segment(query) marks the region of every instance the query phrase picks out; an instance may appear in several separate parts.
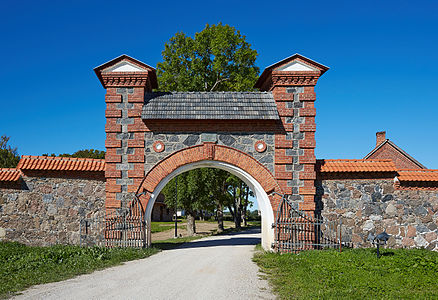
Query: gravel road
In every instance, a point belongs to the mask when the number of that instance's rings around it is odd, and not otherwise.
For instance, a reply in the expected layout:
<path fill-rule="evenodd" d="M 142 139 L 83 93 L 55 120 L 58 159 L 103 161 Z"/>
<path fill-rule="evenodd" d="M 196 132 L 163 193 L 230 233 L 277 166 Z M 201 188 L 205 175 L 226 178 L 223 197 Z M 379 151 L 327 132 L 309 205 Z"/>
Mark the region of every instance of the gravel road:
<path fill-rule="evenodd" d="M 239 233 L 205 238 L 185 244 L 175 249 L 164 251 L 145 259 L 128 262 L 123 265 L 84 275 L 65 281 L 36 286 L 24 291 L 23 295 L 18 295 L 13 299 L 179 299 L 274 299 L 265 280 L 259 278 L 258 268 L 252 260 L 254 245 L 260 242 L 260 231 L 254 229 Z"/>

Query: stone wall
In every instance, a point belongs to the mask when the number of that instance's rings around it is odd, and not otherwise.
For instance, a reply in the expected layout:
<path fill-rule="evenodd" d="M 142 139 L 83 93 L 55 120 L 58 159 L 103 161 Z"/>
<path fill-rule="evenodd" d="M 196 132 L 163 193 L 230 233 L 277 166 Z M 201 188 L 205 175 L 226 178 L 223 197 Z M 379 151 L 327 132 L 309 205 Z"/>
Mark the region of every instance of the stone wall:
<path fill-rule="evenodd" d="M 105 197 L 105 180 L 92 179 L 44 177 L 31 177 L 23 176 L 22 188 L 0 188 L 0 240 L 12 240 L 31 245 L 74 244 L 79 244 L 79 224 L 81 219 L 88 218 L 102 218 L 105 211 L 104 207 Z"/>
<path fill-rule="evenodd" d="M 342 220 L 343 227 L 342 231 L 344 239 L 352 241 L 355 247 L 368 247 L 372 246 L 369 239 L 384 230 L 392 236 L 388 242 L 388 247 L 401 248 L 423 247 L 432 250 L 438 250 L 438 191 L 416 190 L 399 190 L 394 188 L 393 179 L 338 179 L 317 181 L 317 209 L 326 220 Z"/>

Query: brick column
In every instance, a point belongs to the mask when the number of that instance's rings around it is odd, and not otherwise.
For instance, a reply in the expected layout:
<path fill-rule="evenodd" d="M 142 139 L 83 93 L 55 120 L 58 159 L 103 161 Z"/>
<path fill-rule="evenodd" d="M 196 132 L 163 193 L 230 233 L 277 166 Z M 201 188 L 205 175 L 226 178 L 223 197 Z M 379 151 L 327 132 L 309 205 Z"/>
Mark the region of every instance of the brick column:
<path fill-rule="evenodd" d="M 106 125 L 105 130 L 107 135 L 105 144 L 106 148 L 106 205 L 107 213 L 111 213 L 120 209 L 126 209 L 133 198 L 144 176 L 145 145 L 144 136 L 145 127 L 141 119 L 141 112 L 144 102 L 144 94 L 156 87 L 155 70 L 147 65 L 125 55 L 96 68 L 95 72 L 106 89 Z"/>
<path fill-rule="evenodd" d="M 316 177 L 315 166 L 316 160 L 314 150 L 316 145 L 315 136 L 316 125 L 315 120 L 316 111 L 314 105 L 316 98 L 314 88 L 319 78 L 328 68 L 304 57 L 296 54 L 269 67 L 262 73 L 256 85 L 260 90 L 272 92 L 277 105 L 283 131 L 275 134 L 275 176 L 284 193 L 288 194 L 291 201 L 296 204 L 299 209 L 313 213 L 315 206 L 315 181 Z"/>

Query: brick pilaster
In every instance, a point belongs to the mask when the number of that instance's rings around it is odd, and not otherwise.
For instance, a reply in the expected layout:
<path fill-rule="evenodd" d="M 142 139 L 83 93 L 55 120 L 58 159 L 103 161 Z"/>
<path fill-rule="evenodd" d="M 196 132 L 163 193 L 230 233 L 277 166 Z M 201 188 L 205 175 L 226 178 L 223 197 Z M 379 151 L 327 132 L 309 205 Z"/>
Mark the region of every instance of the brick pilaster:
<path fill-rule="evenodd" d="M 319 78 L 328 68 L 297 54 L 268 67 L 262 74 L 256 85 L 261 91 L 271 91 L 276 102 L 282 128 L 281 132 L 276 133 L 275 140 L 275 176 L 284 193 L 288 194 L 291 201 L 296 204 L 297 208 L 313 213 L 315 206 L 315 183 L 316 175 L 315 168 L 316 160 L 314 151 L 316 146 L 315 135 L 316 127 L 315 120 L 316 112 L 314 104 L 316 97 L 314 88 Z M 302 67 L 296 71 L 288 67 L 295 63 L 299 63 Z"/>
<path fill-rule="evenodd" d="M 105 173 L 106 181 L 106 204 L 107 212 L 112 212 L 119 209 L 126 209 L 129 202 L 133 199 L 144 176 L 145 145 L 143 132 L 145 128 L 141 119 L 141 110 L 144 103 L 144 94 L 157 87 L 156 81 L 155 70 L 146 64 L 124 55 L 96 68 L 96 73 L 107 92 L 105 98 L 107 105 L 105 115 L 107 120 L 105 130 L 107 135 L 105 145 L 107 150 L 106 157 L 106 169 Z M 123 65 L 123 72 L 118 72 L 117 67 Z M 128 72 L 125 70 L 128 63 Z"/>

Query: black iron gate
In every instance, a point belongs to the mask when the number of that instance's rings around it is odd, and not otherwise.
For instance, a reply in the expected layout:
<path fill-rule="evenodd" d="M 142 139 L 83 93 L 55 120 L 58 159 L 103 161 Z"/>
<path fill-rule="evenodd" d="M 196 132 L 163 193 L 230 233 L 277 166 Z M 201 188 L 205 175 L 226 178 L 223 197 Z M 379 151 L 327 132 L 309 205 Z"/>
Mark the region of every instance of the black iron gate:
<path fill-rule="evenodd" d="M 127 211 L 108 214 L 104 217 L 96 218 L 88 218 L 81 220 L 79 229 L 80 233 L 80 245 L 91 246 L 102 246 L 111 248 L 118 247 L 134 247 L 138 248 L 147 246 L 147 234 L 143 208 L 140 201 L 135 197 L 128 207 Z"/>
<path fill-rule="evenodd" d="M 306 213 L 295 208 L 293 204 L 288 200 L 287 195 L 281 195 L 282 199 L 276 214 L 276 219 L 273 225 L 275 232 L 275 239 L 273 247 L 276 251 L 297 253 L 304 250 L 332 248 L 337 248 L 341 251 L 343 247 L 352 247 L 351 242 L 342 239 L 342 220 L 332 221 L 324 220 L 320 217 L 311 216 Z"/>

